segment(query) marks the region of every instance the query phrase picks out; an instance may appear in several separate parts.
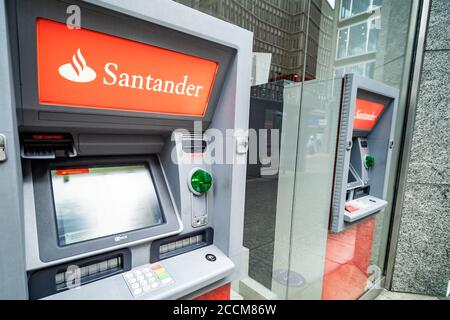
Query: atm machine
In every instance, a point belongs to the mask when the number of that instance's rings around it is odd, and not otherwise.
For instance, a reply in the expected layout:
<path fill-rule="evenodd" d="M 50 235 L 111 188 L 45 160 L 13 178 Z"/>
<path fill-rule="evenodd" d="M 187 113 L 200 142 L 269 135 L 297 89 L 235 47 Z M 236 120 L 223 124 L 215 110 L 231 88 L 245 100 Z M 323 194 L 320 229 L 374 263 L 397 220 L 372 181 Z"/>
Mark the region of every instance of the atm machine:
<path fill-rule="evenodd" d="M 391 153 L 394 146 L 395 121 L 399 94 L 398 90 L 380 82 L 354 74 L 347 74 L 343 80 L 343 84 L 336 157 L 331 214 L 331 231 L 340 232 L 374 214 L 381 212 L 387 205 L 386 197 L 388 184 Z"/>
<path fill-rule="evenodd" d="M 1 189 L 4 224 L 1 231 L 0 253 L 9 255 L 13 265 L 0 264 L 0 297 L 26 299 L 167 299 L 194 298 L 231 282 L 237 276 L 242 244 L 247 139 L 245 135 L 224 134 L 228 129 L 247 129 L 250 85 L 252 33 L 171 1 L 144 1 L 95 0 L 87 1 L 20 0 L 1 3 L 0 10 L 1 31 L 0 47 L 9 65 L 1 71 L 3 100 L 9 102 L 2 105 L 3 122 L 13 130 L 2 135 L 4 161 L 0 162 L 0 175 L 8 174 L 10 187 Z M 207 161 L 212 152 L 209 128 L 223 133 L 230 161 L 225 164 Z M 81 26 L 67 24 L 68 17 L 79 10 Z"/>

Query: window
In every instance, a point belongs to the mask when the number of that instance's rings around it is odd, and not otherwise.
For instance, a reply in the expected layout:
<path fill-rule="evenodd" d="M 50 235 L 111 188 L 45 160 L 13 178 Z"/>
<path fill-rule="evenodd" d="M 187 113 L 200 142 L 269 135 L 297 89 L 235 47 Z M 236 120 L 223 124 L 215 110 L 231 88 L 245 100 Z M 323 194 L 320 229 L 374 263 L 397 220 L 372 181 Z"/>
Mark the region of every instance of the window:
<path fill-rule="evenodd" d="M 373 62 L 366 63 L 365 70 L 365 76 L 372 79 L 374 78 L 375 65 L 375 61 L 371 61 Z"/>
<path fill-rule="evenodd" d="M 338 59 L 345 58 L 347 55 L 347 43 L 348 33 L 348 29 L 343 29 L 339 31 L 338 40 L 338 48 L 337 57 Z"/>
<path fill-rule="evenodd" d="M 339 30 L 338 36 L 337 53 L 336 55 L 337 59 L 342 59 L 354 56 L 376 51 L 377 47 L 381 20 L 378 16 L 377 18 L 368 20 L 369 21 L 347 27 Z"/>
<path fill-rule="evenodd" d="M 340 16 L 340 20 L 349 18 L 353 16 L 367 12 L 373 8 L 376 7 L 380 7 L 382 4 L 383 0 L 342 0 L 341 7 Z"/>
<path fill-rule="evenodd" d="M 362 23 L 364 24 L 360 24 L 350 27 L 348 45 L 348 53 L 347 51 L 348 56 L 352 56 L 365 53 L 366 49 L 367 27 L 367 23 Z"/>
<path fill-rule="evenodd" d="M 370 0 L 360 0 L 356 1 L 353 1 L 352 6 L 352 15 L 356 15 L 360 13 L 362 13 L 368 11 L 370 4 Z"/>
<path fill-rule="evenodd" d="M 340 19 L 344 19 L 350 17 L 351 15 L 351 8 L 352 0 L 342 0 L 340 16 Z"/>
<path fill-rule="evenodd" d="M 373 0 L 372 6 L 381 6 L 383 1 L 384 0 Z"/>
<path fill-rule="evenodd" d="M 382 19 L 379 18 L 369 21 L 369 36 L 367 52 L 376 51 L 377 47 L 378 38 L 379 34 L 379 30 L 381 27 L 380 22 L 381 24 L 381 20 Z"/>

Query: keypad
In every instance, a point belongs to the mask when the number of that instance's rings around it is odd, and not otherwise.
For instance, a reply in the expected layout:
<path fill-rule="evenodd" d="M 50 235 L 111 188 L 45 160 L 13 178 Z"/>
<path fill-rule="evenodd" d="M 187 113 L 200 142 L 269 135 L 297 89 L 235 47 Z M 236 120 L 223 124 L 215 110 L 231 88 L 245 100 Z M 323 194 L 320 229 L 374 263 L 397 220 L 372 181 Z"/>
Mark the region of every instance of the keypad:
<path fill-rule="evenodd" d="M 144 294 L 157 289 L 174 283 L 173 279 L 164 267 L 158 263 L 153 264 L 147 264 L 133 269 L 123 274 L 124 280 L 126 281 L 127 285 L 134 297 L 137 297 Z"/>

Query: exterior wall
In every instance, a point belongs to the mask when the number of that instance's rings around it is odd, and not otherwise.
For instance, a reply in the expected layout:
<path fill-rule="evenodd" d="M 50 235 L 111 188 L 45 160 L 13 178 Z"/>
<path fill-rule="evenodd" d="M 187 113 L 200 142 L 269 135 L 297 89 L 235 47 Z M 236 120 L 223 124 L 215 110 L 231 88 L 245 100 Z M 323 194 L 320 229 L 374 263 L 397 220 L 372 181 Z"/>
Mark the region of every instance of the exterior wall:
<path fill-rule="evenodd" d="M 395 291 L 444 296 L 450 279 L 450 139 L 450 35 L 450 0 L 432 0 L 420 86 L 409 162 L 402 211 L 402 216 L 391 290 Z"/>

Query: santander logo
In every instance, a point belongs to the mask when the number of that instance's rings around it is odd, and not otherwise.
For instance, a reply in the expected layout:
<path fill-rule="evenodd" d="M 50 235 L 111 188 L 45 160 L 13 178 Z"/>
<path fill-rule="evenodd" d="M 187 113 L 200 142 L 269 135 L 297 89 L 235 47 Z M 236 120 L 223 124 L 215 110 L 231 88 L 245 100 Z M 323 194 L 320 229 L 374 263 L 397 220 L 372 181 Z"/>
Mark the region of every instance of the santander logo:
<path fill-rule="evenodd" d="M 129 74 L 125 72 L 119 72 L 119 65 L 112 62 L 107 62 L 104 67 L 105 76 L 103 77 L 102 84 L 108 86 L 112 86 L 116 85 L 120 87 L 157 92 L 158 93 L 172 94 L 198 98 L 201 92 L 205 88 L 201 85 L 197 85 L 189 82 L 189 75 L 184 75 L 179 81 L 167 80 L 154 77 L 150 74 L 145 75 L 133 74 Z M 64 64 L 59 67 L 59 74 L 64 78 L 73 82 L 86 83 L 94 81 L 97 76 L 96 72 L 87 65 L 86 61 L 81 52 L 80 48 L 78 48 L 76 54 L 73 55 L 71 63 Z"/>
<path fill-rule="evenodd" d="M 355 112 L 355 119 L 362 120 L 371 121 L 375 121 L 377 117 L 378 116 L 374 113 L 376 112 L 369 113 L 365 113 L 363 110 L 359 109 Z"/>
<path fill-rule="evenodd" d="M 81 83 L 85 83 L 90 82 L 96 79 L 96 72 L 91 68 L 87 65 L 86 61 L 81 52 L 80 48 L 78 48 L 77 52 L 73 55 L 71 63 L 64 64 L 60 66 L 58 70 L 60 75 L 64 78 L 71 81 Z"/>
<path fill-rule="evenodd" d="M 83 28 L 71 30 L 67 28 L 66 24 L 38 17 L 36 22 L 37 44 L 38 99 L 40 104 L 45 105 L 141 112 L 203 117 L 209 104 L 216 77 L 219 71 L 219 62 L 157 46 Z"/>
<path fill-rule="evenodd" d="M 384 109 L 384 104 L 373 101 L 360 98 L 356 98 L 356 109 L 354 115 L 354 129 L 366 131 L 370 131 L 374 128 Z"/>

